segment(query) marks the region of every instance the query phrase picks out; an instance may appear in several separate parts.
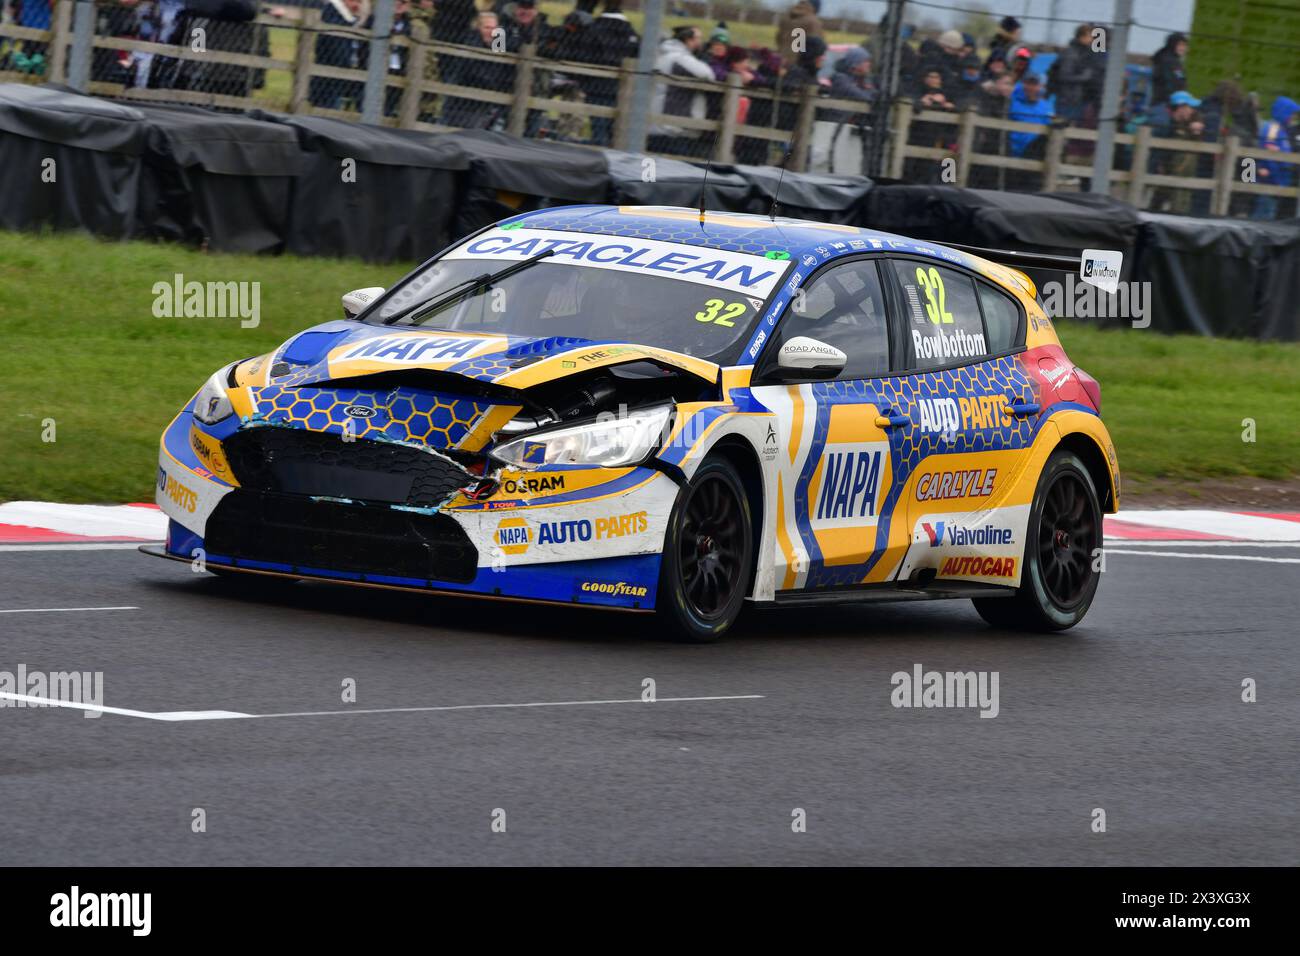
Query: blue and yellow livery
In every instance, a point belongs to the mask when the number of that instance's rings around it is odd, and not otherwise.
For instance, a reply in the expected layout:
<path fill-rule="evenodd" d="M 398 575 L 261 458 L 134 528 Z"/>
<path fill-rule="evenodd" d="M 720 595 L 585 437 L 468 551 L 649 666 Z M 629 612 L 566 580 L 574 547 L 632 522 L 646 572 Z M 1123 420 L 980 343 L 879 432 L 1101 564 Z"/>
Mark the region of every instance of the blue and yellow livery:
<path fill-rule="evenodd" d="M 963 597 L 997 625 L 1062 629 L 1082 619 L 1096 590 L 1102 514 L 1118 509 L 1119 474 L 1096 383 L 1069 361 L 1025 274 L 966 252 L 855 227 L 674 208 L 581 206 L 526 213 L 482 230 L 426 262 L 359 312 L 305 331 L 273 351 L 215 372 L 162 435 L 157 500 L 171 520 L 164 556 L 237 571 L 494 597 L 663 611 L 689 639 L 709 640 L 729 628 L 746 600 L 760 604 Z"/>

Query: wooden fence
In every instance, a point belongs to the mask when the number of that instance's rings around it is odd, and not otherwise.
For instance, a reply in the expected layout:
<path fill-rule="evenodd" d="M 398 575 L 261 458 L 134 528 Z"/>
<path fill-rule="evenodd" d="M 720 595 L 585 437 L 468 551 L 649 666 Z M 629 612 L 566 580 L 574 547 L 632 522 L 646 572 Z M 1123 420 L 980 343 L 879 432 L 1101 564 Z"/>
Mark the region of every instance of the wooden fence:
<path fill-rule="evenodd" d="M 1035 173 L 1042 177 L 1041 191 L 1056 191 L 1066 178 L 1090 179 L 1093 166 L 1068 162 L 1067 144 L 1072 141 L 1097 142 L 1097 130 L 1059 125 L 1050 126 L 977 115 L 972 109 L 959 113 L 926 110 L 915 111 L 910 101 L 898 101 L 894 110 L 888 175 L 902 179 L 906 159 L 921 159 L 939 162 L 952 158 L 955 162 L 953 185 L 969 186 L 972 166 L 987 166 Z M 1210 213 L 1222 216 L 1229 214 L 1233 194 L 1298 198 L 1298 186 L 1277 186 L 1243 180 L 1244 160 L 1269 161 L 1300 166 L 1300 154 L 1279 152 L 1244 144 L 1234 135 L 1219 143 L 1153 136 L 1151 128 L 1142 126 L 1134 133 L 1118 133 L 1115 137 L 1117 159 L 1127 147 L 1127 168 L 1113 168 L 1110 173 L 1111 192 L 1139 208 L 1148 208 L 1155 189 L 1201 190 L 1211 192 Z M 1042 158 L 1027 158 L 973 151 L 979 130 L 1041 134 L 1047 138 Z M 1214 156 L 1213 177 L 1167 175 L 1152 170 L 1152 155 L 1154 151 Z M 916 122 L 953 125 L 952 148 L 908 144 Z"/>
<path fill-rule="evenodd" d="M 628 125 L 638 64 L 632 59 L 615 68 L 538 57 L 533 46 L 514 53 L 428 41 L 421 21 L 416 21 L 413 36 L 393 35 L 388 45 L 404 53 L 404 71 L 387 73 L 383 83 L 398 97 L 380 122 L 404 128 L 446 131 L 439 114 L 439 101 L 452 97 L 496 111 L 506 132 L 522 137 L 528 131 L 529 115 L 547 114 L 578 130 L 596 118 L 610 122 L 614 148 L 629 149 Z M 954 161 L 953 184 L 969 185 L 973 166 L 1037 173 L 1044 191 L 1060 189 L 1065 181 L 1091 177 L 1092 168 L 1072 162 L 1067 143 L 1097 141 L 1097 130 L 1021 122 L 964 112 L 916 111 L 909 101 L 899 100 L 892 111 L 889 138 L 888 175 L 902 179 L 906 160 Z M 781 92 L 743 87 L 735 74 L 725 83 L 657 75 L 654 82 L 712 99 L 718 119 L 653 113 L 646 118 L 648 128 L 671 127 L 679 132 L 670 142 L 692 147 L 680 154 L 658 153 L 688 160 L 735 161 L 737 140 L 746 138 L 768 144 L 765 159 L 776 161 L 789 143 L 789 169 L 802 172 L 808 167 L 815 121 L 831 117 L 866 122 L 864 103 L 819 96 L 815 87 Z M 357 121 L 359 109 L 332 109 L 312 104 L 312 78 L 336 80 L 361 90 L 367 79 L 367 71 L 315 63 L 315 41 L 322 33 L 369 43 L 372 35 L 360 29 L 321 27 L 319 11 L 291 8 L 285 16 L 261 15 L 253 22 L 270 30 L 294 30 L 292 57 L 210 50 L 196 52 L 187 47 L 96 34 L 93 49 L 149 54 L 283 75 L 283 95 L 279 100 L 198 90 L 133 87 L 92 78 L 88 92 L 127 100 L 173 102 L 232 109 L 258 106 Z M 1264 150 L 1231 137 L 1221 144 L 1157 137 L 1144 127 L 1115 137 L 1118 166 L 1111 171 L 1112 193 L 1146 209 L 1155 189 L 1210 191 L 1212 214 L 1228 215 L 1234 194 L 1297 198 L 1297 187 L 1245 181 L 1243 159 L 1300 165 L 1300 155 Z M 0 70 L 0 81 L 68 82 L 72 0 L 57 0 L 50 31 L 0 24 L 0 39 L 48 44 L 46 75 Z M 447 83 L 437 67 L 443 58 L 482 61 L 514 71 L 508 90 Z M 1037 133 L 1046 137 L 1042 159 L 974 151 L 978 131 Z M 613 106 L 548 95 L 544 78 L 559 74 L 577 81 L 606 80 L 617 92 Z M 1214 156 L 1214 176 L 1175 176 L 1153 171 L 1151 157 L 1156 150 Z M 944 147 L 910 144 L 915 122 L 954 127 Z M 771 126 L 739 122 L 741 96 L 749 99 L 751 114 L 759 103 L 767 103 Z M 774 125 L 782 116 L 793 120 L 791 129 Z"/>

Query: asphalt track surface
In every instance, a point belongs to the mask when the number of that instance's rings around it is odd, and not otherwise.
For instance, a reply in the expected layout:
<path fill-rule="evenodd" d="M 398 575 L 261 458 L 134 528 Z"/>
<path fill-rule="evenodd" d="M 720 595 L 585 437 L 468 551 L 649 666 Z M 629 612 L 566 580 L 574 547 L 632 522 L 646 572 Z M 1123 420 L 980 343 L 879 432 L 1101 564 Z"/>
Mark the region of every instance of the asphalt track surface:
<path fill-rule="evenodd" d="M 0 613 L 0 670 L 103 670 L 105 705 L 145 713 L 218 710 L 260 715 L 332 712 L 318 715 L 175 721 L 47 708 L 0 708 L 0 865 L 279 864 L 1294 864 L 1300 855 L 1300 657 L 1296 621 L 1299 548 L 1162 544 L 1145 550 L 1216 555 L 1205 559 L 1111 552 L 1096 604 L 1083 625 L 1062 636 L 1023 636 L 989 629 L 965 601 L 759 612 L 723 643 L 694 647 L 663 642 L 654 617 L 482 602 L 302 583 L 251 598 L 212 576 L 126 550 L 0 551 L 0 610 L 111 606 L 136 610 Z M 983 720 L 975 710 L 895 709 L 890 675 L 918 663 L 930 670 L 997 670 L 1000 714 Z M 384 709 L 539 703 L 557 706 L 370 712 Z M 1258 703 L 1241 702 L 1242 679 L 1258 681 Z M 807 833 L 791 832 L 793 808 L 806 810 Z M 356 704 L 340 701 L 343 679 L 356 680 Z M 646 677 L 656 680 L 656 703 L 639 702 Z M 1091 832 L 1094 807 L 1106 810 L 1106 833 Z M 206 812 L 206 833 L 190 829 L 195 807 Z M 491 832 L 496 808 L 506 811 L 506 833 Z M 1288 559 L 1292 562 L 1229 560 L 1229 555 Z"/>

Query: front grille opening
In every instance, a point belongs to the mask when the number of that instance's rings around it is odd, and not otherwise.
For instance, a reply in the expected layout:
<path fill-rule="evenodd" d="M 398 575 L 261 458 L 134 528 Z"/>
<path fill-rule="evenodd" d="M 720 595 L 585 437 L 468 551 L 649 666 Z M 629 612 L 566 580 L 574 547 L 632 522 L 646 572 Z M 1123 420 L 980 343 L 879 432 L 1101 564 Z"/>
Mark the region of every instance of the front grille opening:
<path fill-rule="evenodd" d="M 435 508 L 460 489 L 477 479 L 461 465 L 447 458 L 406 445 L 366 440 L 346 442 L 338 435 L 304 430 L 269 426 L 240 430 L 222 443 L 233 473 L 243 488 L 259 491 L 310 496 L 324 496 L 370 502 Z"/>
<path fill-rule="evenodd" d="M 205 547 L 209 554 L 309 568 L 459 583 L 472 582 L 477 572 L 477 550 L 459 524 L 447 514 L 425 514 L 402 511 L 379 505 L 349 504 L 239 488 L 224 496 L 206 523 Z"/>

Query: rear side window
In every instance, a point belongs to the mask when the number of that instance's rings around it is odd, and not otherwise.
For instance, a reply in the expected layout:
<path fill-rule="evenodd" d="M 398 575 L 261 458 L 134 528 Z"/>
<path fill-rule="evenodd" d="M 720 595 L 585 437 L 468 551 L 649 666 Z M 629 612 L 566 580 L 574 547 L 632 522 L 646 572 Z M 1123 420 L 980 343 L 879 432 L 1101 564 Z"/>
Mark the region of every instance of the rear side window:
<path fill-rule="evenodd" d="M 989 352 L 973 279 L 957 270 L 918 260 L 893 260 L 892 264 L 903 290 L 908 351 L 912 356 L 912 369 L 924 370 L 964 364 L 981 360 Z"/>
<path fill-rule="evenodd" d="M 976 285 L 984 316 L 988 349 L 993 355 L 1008 351 L 1019 344 L 1019 332 L 1021 324 L 1021 309 L 1014 300 L 985 283 L 977 282 Z"/>

